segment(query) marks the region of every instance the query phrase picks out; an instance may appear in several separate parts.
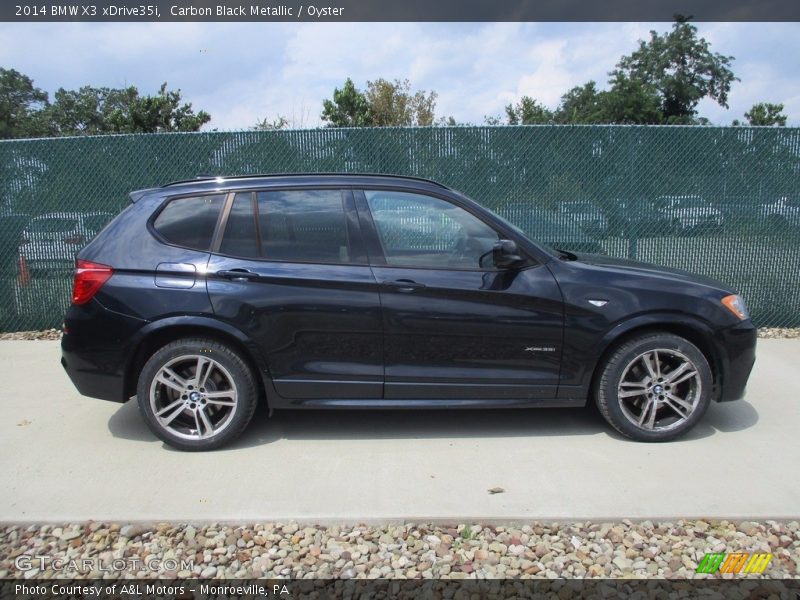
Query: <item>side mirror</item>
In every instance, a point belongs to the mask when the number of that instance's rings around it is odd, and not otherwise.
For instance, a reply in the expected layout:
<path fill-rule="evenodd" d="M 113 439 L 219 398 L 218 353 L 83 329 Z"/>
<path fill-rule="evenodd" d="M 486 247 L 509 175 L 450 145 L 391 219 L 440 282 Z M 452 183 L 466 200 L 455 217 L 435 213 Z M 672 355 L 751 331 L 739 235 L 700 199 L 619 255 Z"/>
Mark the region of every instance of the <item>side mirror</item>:
<path fill-rule="evenodd" d="M 512 267 L 524 260 L 520 256 L 518 247 L 515 241 L 502 239 L 495 242 L 492 252 L 494 265 L 499 268 L 507 268 Z"/>

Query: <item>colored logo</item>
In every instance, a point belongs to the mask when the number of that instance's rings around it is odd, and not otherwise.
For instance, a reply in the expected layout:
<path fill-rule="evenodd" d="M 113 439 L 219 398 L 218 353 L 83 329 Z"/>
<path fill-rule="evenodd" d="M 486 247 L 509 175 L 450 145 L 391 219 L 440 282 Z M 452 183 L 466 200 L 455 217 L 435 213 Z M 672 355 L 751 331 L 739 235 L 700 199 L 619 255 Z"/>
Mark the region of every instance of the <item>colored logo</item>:
<path fill-rule="evenodd" d="M 721 552 L 717 553 L 707 553 L 703 558 L 697 568 L 697 573 L 725 573 L 740 574 L 763 573 L 771 561 L 773 556 L 771 553 L 730 553 Z"/>

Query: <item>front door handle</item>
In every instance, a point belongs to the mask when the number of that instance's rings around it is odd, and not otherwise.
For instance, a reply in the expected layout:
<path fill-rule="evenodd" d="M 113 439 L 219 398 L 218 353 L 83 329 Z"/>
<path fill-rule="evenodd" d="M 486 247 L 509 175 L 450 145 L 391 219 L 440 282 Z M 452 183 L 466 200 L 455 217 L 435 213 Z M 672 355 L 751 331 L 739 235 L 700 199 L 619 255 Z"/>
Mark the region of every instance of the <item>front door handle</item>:
<path fill-rule="evenodd" d="M 221 270 L 217 272 L 217 276 L 234 281 L 241 282 L 258 279 L 260 274 L 244 269 L 232 269 L 230 270 Z"/>
<path fill-rule="evenodd" d="M 383 285 L 394 289 L 397 291 L 405 293 L 412 292 L 418 289 L 425 288 L 426 284 L 419 283 L 409 279 L 400 279 L 396 280 L 383 281 Z"/>

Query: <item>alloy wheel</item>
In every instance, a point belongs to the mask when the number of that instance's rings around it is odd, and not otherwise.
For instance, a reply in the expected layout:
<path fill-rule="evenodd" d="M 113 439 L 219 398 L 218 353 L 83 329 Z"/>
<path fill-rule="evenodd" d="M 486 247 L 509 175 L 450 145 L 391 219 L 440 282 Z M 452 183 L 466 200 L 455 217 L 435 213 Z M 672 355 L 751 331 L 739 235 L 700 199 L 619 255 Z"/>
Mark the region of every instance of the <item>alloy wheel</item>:
<path fill-rule="evenodd" d="M 699 405 L 702 392 L 702 382 L 697 367 L 686 355 L 676 350 L 660 348 L 649 350 L 635 357 L 624 369 L 618 387 L 619 404 L 625 417 L 639 428 L 650 431 L 667 431 L 678 427 L 689 419 Z"/>
<path fill-rule="evenodd" d="M 190 354 L 177 357 L 163 365 L 152 380 L 149 396 L 150 407 L 159 425 L 170 433 L 184 439 L 204 439 L 217 435 L 229 426 L 237 409 L 238 393 L 230 372 L 218 362 L 206 356 Z"/>

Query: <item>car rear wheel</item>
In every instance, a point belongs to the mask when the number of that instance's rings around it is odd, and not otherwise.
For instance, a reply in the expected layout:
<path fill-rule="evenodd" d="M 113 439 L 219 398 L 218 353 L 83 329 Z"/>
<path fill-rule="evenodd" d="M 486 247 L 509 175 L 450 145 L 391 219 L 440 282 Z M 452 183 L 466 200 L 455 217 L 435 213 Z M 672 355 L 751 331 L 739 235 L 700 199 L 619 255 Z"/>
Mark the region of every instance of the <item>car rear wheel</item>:
<path fill-rule="evenodd" d="M 257 385 L 251 369 L 239 354 L 227 346 L 216 341 L 201 339 L 183 339 L 164 346 L 147 361 L 139 377 L 137 393 L 140 410 L 152 432 L 166 443 L 178 449 L 194 451 L 216 449 L 239 436 L 252 418 L 257 402 Z"/>
<path fill-rule="evenodd" d="M 711 369 L 703 353 L 691 342 L 674 334 L 656 333 L 639 336 L 624 343 L 614 350 L 603 366 L 596 390 L 596 402 L 605 419 L 620 433 L 637 441 L 658 442 L 671 440 L 687 432 L 700 420 L 710 404 L 712 381 Z"/>

